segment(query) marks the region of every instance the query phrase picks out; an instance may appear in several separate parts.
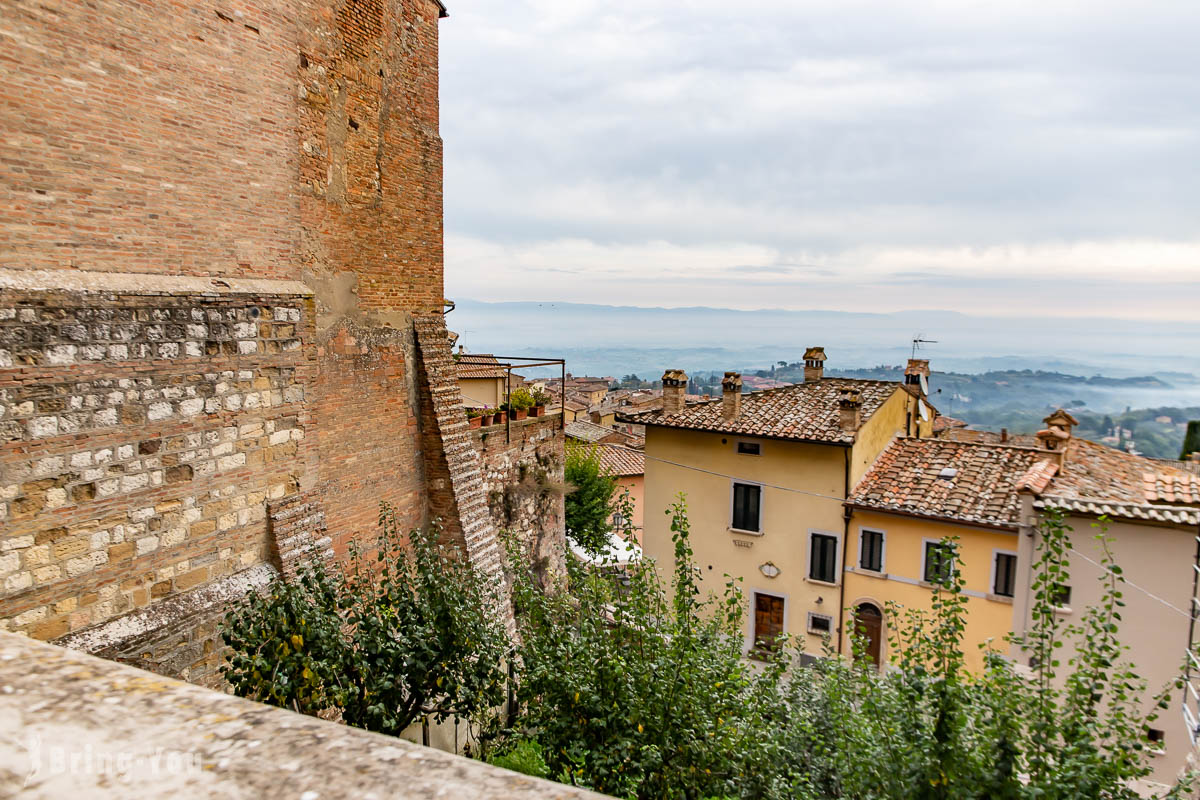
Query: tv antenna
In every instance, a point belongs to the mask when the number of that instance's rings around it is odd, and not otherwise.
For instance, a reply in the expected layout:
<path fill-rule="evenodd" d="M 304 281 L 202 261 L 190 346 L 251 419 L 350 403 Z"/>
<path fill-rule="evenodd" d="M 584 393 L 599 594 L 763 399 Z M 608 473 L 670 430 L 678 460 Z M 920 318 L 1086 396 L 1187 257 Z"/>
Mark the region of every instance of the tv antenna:
<path fill-rule="evenodd" d="M 922 344 L 927 344 L 938 343 L 938 340 L 929 340 L 922 338 L 924 334 L 919 334 L 912 339 L 912 351 L 911 358 L 915 358 L 917 352 Z"/>

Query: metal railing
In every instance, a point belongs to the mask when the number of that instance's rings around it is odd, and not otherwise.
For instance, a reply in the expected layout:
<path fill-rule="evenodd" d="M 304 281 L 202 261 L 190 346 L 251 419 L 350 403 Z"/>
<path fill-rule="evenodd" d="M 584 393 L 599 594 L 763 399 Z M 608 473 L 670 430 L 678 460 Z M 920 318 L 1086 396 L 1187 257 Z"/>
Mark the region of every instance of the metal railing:
<path fill-rule="evenodd" d="M 479 367 L 496 367 L 504 370 L 504 403 L 507 408 L 505 419 L 506 441 L 511 442 L 512 411 L 511 407 L 512 377 L 514 368 L 525 369 L 550 366 L 559 366 L 561 385 L 565 385 L 566 373 L 564 359 L 533 357 L 520 357 L 462 353 L 455 355 L 456 364 Z M 560 395 L 560 430 L 565 429 L 565 395 Z"/>

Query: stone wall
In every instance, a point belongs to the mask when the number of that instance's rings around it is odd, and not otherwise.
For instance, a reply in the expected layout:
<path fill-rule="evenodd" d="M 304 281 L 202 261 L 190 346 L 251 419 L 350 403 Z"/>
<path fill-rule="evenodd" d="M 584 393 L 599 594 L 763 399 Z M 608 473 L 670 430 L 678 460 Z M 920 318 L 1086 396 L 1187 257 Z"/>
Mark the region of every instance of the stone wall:
<path fill-rule="evenodd" d="M 600 800 L 601 796 L 579 788 L 537 779 L 391 737 L 271 707 L 100 661 L 90 656 L 0 632 L 0 729 L 12 734 L 0 738 L 0 796 L 36 798 L 86 797 L 91 798 L 165 797 L 264 798 L 369 797 L 423 800 L 430 798 L 487 798 L 491 800 Z"/>
<path fill-rule="evenodd" d="M 28 271 L 0 274 L 0 364 L 0 516 L 4 522 L 0 546 L 0 614 L 6 627 L 44 639 L 58 638 L 267 562 L 266 503 L 297 491 L 310 443 L 306 395 L 313 369 L 300 342 L 312 332 L 311 298 L 298 282 L 228 280 L 225 287 L 202 290 L 195 279 L 159 277 L 139 279 L 141 288 L 123 287 L 102 273 L 61 274 Z"/>
<path fill-rule="evenodd" d="M 561 414 L 555 414 L 496 426 L 484 427 L 472 431 L 474 444 L 481 458 L 490 515 L 494 529 L 514 534 L 523 544 L 530 563 L 545 584 L 565 575 L 564 465 L 565 459 Z"/>
<path fill-rule="evenodd" d="M 442 146 L 438 128 L 437 25 L 444 11 L 435 0 L 219 0 L 211 4 L 148 4 L 134 0 L 45 0 L 36 4 L 0 0 L 0 224 L 0 626 L 207 682 L 220 658 L 213 622 L 230 600 L 305 559 L 343 555 L 352 540 L 371 545 L 381 500 L 394 506 L 403 525 L 416 526 L 443 512 L 450 472 L 429 478 L 429 465 L 443 470 L 442 433 L 452 433 L 454 396 L 422 417 L 423 364 L 450 357 L 444 331 L 418 347 L 414 320 L 442 310 Z M 487 564 L 493 563 L 493 530 L 462 502 L 450 508 Z M 453 487 L 460 498 L 483 497 L 478 474 L 456 469 Z"/>

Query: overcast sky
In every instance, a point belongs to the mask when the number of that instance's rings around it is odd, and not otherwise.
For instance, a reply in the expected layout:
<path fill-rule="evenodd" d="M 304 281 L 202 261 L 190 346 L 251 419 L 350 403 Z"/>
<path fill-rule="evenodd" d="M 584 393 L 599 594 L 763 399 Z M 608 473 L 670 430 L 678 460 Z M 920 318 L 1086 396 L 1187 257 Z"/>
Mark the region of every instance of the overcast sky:
<path fill-rule="evenodd" d="M 441 24 L 442 130 L 444 141 L 447 296 L 492 300 L 552 300 L 636 305 L 807 308 L 884 311 L 929 308 L 1023 315 L 1034 313 L 1196 319 L 1200 294 L 1200 1 L 942 2 L 759 0 L 454 0 Z"/>

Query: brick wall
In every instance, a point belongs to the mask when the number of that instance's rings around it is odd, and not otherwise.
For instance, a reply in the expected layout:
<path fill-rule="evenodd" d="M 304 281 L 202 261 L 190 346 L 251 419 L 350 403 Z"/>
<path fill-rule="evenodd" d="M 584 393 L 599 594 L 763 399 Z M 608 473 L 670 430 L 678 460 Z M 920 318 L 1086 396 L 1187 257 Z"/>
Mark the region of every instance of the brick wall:
<path fill-rule="evenodd" d="M 451 485 L 441 435 L 451 410 L 422 406 L 423 364 L 450 356 L 444 335 L 418 348 L 413 317 L 442 309 L 442 146 L 438 130 L 437 27 L 441 9 L 433 0 L 221 0 L 209 4 L 0 0 L 0 271 L 0 626 L 208 682 L 219 659 L 213 622 L 230 600 L 304 558 L 344 553 L 351 540 L 371 542 L 381 501 L 389 501 L 413 527 L 444 511 L 473 513 L 469 506 L 441 504 Z M 471 529 L 491 565 L 487 531 L 456 516 L 450 524 Z M 460 497 L 479 496 L 478 477 L 455 473 Z"/>

